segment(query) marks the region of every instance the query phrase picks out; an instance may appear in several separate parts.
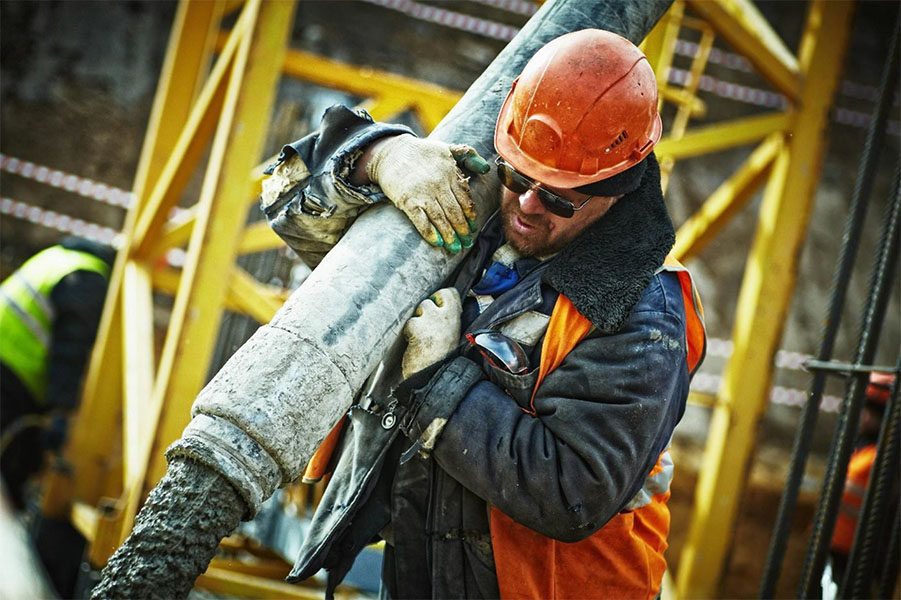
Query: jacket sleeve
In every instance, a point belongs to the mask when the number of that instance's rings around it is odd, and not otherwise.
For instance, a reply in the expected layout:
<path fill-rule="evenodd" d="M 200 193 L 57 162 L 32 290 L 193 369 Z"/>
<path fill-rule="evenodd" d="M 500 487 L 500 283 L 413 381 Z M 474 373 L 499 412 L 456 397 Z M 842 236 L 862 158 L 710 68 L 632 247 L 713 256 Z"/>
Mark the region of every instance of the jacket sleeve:
<path fill-rule="evenodd" d="M 316 266 L 367 206 L 387 199 L 378 186 L 373 184 L 360 187 L 351 185 L 348 180 L 356 161 L 368 145 L 381 137 L 413 132 L 405 126 L 377 123 L 363 110 L 355 111 L 339 104 L 325 110 L 319 130 L 295 142 L 284 146 L 277 161 L 265 170 L 270 176 L 276 167 L 296 155 L 302 162 L 297 179 L 290 188 L 273 199 L 264 195 L 261 199 L 261 207 L 274 231 L 311 266 Z"/>
<path fill-rule="evenodd" d="M 616 335 L 595 335 L 582 340 L 540 386 L 534 404 L 538 415 L 531 417 L 498 387 L 488 381 L 479 381 L 459 394 L 457 405 L 445 386 L 443 397 L 428 398 L 416 418 L 425 422 L 447 413 L 448 419 L 431 454 L 444 469 L 466 487 L 519 522 L 547 536 L 567 542 L 579 541 L 593 533 L 614 516 L 637 492 L 662 451 L 684 409 L 689 380 L 685 359 L 684 328 L 677 315 L 666 312 L 636 312 Z"/>
<path fill-rule="evenodd" d="M 48 359 L 48 381 L 47 402 L 49 407 L 66 411 L 76 408 L 80 393 L 82 377 L 94 343 L 101 316 L 108 283 L 104 277 L 94 272 L 79 270 L 65 276 L 53 289 L 51 297 L 56 313 L 54 322 Z"/>

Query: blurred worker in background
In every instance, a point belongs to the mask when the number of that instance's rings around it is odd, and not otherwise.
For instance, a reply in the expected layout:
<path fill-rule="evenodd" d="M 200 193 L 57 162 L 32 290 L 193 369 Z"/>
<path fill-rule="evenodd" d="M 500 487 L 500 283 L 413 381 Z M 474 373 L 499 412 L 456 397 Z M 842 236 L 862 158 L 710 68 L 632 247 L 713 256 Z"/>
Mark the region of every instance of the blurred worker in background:
<path fill-rule="evenodd" d="M 264 186 L 262 205 L 275 231 L 314 265 L 365 206 L 387 199 L 404 211 L 425 240 L 452 253 L 474 246 L 443 288 L 421 303 L 404 330 L 408 343 L 400 361 L 403 383 L 388 394 L 377 371 L 349 415 L 331 479 L 289 580 L 301 580 L 326 567 L 330 594 L 364 546 L 380 536 L 387 541 L 382 571 L 383 593 L 390 598 L 467 597 L 578 597 L 655 598 L 660 591 L 669 526 L 670 439 L 685 407 L 690 377 L 704 356 L 705 340 L 700 304 L 687 272 L 668 256 L 675 234 L 661 192 L 659 168 L 652 151 L 661 134 L 655 77 L 643 54 L 626 39 L 602 30 L 584 30 L 559 37 L 537 52 L 514 83 L 496 122 L 497 178 L 481 178 L 497 190 L 500 206 L 473 243 L 477 215 L 461 167 L 484 175 L 490 166 L 472 148 L 414 137 L 406 127 L 375 123 L 366 114 L 335 106 L 326 112 L 320 131 L 285 147 Z"/>
<path fill-rule="evenodd" d="M 67 237 L 61 243 L 37 253 L 0 284 L 0 424 L 2 439 L 0 469 L 7 491 L 16 507 L 20 509 L 25 505 L 25 484 L 42 467 L 45 450 L 57 450 L 64 441 L 67 416 L 77 407 L 82 376 L 96 336 L 115 253 L 109 246 L 79 238 Z"/>
<path fill-rule="evenodd" d="M 837 587 L 842 582 L 852 548 L 859 515 L 869 482 L 877 451 L 877 443 L 891 389 L 895 382 L 895 374 L 874 371 L 870 376 L 868 385 L 865 392 L 865 403 L 861 413 L 855 450 L 850 459 L 841 504 L 837 518 L 830 549 L 832 579 Z M 897 489 L 892 497 L 897 498 Z"/>

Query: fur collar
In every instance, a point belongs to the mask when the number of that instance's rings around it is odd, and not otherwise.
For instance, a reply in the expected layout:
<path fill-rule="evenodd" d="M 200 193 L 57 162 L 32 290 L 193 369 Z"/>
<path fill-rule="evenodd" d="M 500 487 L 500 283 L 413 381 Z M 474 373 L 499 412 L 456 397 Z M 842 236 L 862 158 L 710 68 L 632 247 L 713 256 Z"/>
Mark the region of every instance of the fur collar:
<path fill-rule="evenodd" d="M 661 190 L 660 171 L 655 157 L 652 153 L 648 158 L 648 167 L 637 190 L 624 196 L 599 220 L 593 224 L 551 261 L 543 275 L 543 280 L 572 301 L 575 307 L 603 333 L 614 333 L 624 324 L 675 241 L 674 228 L 666 208 Z"/>

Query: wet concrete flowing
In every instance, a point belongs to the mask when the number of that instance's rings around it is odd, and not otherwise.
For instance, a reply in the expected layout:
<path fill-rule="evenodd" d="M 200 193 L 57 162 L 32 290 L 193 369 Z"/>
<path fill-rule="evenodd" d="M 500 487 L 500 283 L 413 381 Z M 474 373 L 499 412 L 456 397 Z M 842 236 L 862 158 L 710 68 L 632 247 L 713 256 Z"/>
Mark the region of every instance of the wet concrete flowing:
<path fill-rule="evenodd" d="M 198 575 L 204 571 L 212 558 L 220 541 L 236 528 L 247 508 L 237 492 L 221 475 L 203 465 L 181 457 L 170 461 L 166 475 L 152 491 L 143 507 L 138 513 L 133 531 L 126 541 L 115 553 L 102 573 L 103 578 L 91 596 L 99 599 L 168 599 L 186 597 Z"/>

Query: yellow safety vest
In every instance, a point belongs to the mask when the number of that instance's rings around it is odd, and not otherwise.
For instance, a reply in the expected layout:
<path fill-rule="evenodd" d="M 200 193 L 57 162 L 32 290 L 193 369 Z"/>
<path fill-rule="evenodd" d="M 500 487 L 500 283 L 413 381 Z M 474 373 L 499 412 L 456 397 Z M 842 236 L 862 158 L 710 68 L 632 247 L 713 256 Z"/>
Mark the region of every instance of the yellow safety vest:
<path fill-rule="evenodd" d="M 47 386 L 47 360 L 55 315 L 55 310 L 50 299 L 53 290 L 63 277 L 79 270 L 95 272 L 105 277 L 109 277 L 110 267 L 103 260 L 89 253 L 65 248 L 61 246 L 53 246 L 42 251 L 31 258 L 0 284 L 0 361 L 16 374 L 38 403 L 44 404 Z"/>

